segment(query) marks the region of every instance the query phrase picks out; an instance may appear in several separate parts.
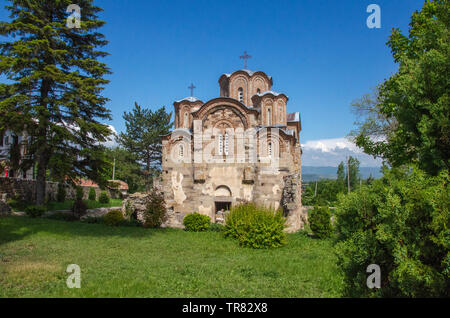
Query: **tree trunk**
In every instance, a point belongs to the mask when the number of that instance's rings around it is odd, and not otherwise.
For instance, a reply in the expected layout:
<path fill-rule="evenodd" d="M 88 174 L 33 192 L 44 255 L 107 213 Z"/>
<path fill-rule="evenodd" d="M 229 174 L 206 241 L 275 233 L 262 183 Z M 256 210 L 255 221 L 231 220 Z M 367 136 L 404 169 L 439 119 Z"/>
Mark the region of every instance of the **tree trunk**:
<path fill-rule="evenodd" d="M 149 183 L 150 175 L 150 156 L 149 152 L 147 152 L 146 169 L 147 169 L 146 186 L 146 191 L 149 192 L 150 192 L 150 181 Z"/>
<path fill-rule="evenodd" d="M 46 174 L 47 160 L 45 155 L 41 154 L 38 159 L 38 164 L 36 182 L 36 204 L 39 205 L 44 205 L 45 201 L 46 183 Z"/>

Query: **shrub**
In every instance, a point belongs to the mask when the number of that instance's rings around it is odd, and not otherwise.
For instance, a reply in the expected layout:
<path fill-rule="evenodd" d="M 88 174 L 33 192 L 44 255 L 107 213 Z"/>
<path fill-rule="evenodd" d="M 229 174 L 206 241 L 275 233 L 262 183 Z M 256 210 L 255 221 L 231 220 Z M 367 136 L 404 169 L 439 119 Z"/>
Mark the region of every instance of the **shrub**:
<path fill-rule="evenodd" d="M 225 226 L 221 224 L 217 223 L 210 223 L 209 230 L 209 231 L 216 232 L 221 232 L 225 231 Z"/>
<path fill-rule="evenodd" d="M 96 199 L 96 192 L 94 188 L 92 187 L 90 187 L 88 195 L 88 199 L 92 201 L 95 201 Z"/>
<path fill-rule="evenodd" d="M 57 197 L 57 201 L 60 202 L 64 202 L 66 198 L 66 189 L 64 184 L 60 182 L 59 184 L 58 182 Z"/>
<path fill-rule="evenodd" d="M 143 214 L 143 223 L 144 227 L 152 227 L 150 228 L 158 227 L 167 219 L 166 208 L 164 203 L 164 199 L 163 195 L 155 190 L 149 193 L 149 197 L 146 209 Z"/>
<path fill-rule="evenodd" d="M 346 286 L 345 291 L 348 296 L 369 297 L 448 297 L 450 288 L 450 251 L 449 238 L 450 218 L 449 211 L 450 193 L 448 184 L 450 180 L 447 170 L 434 177 L 428 176 L 418 169 L 398 168 L 390 170 L 385 169 L 383 178 L 374 181 L 369 185 L 347 195 L 340 195 L 336 213 L 336 227 L 338 234 L 338 242 L 336 248 L 339 266 L 343 270 Z M 366 270 L 369 264 L 376 264 L 380 266 L 381 274 L 381 288 L 368 289 L 366 285 L 367 275 Z"/>
<path fill-rule="evenodd" d="M 47 216 L 46 217 L 46 218 L 55 220 L 66 221 L 73 221 L 77 220 L 77 216 L 76 218 L 73 214 L 63 213 L 53 213 L 55 214 L 51 214 Z"/>
<path fill-rule="evenodd" d="M 186 214 L 183 220 L 183 222 L 186 231 L 199 232 L 208 230 L 211 221 L 210 217 L 199 213 L 195 212 L 196 213 Z"/>
<path fill-rule="evenodd" d="M 79 220 L 84 223 L 95 224 L 100 224 L 104 223 L 104 219 L 103 215 L 102 217 L 90 216 L 88 216 L 83 218 Z"/>
<path fill-rule="evenodd" d="M 84 192 L 82 187 L 80 186 L 76 186 L 75 189 L 76 193 L 75 200 L 82 200 L 84 195 Z"/>
<path fill-rule="evenodd" d="M 320 207 L 316 206 L 311 212 L 308 218 L 309 223 L 312 231 L 317 237 L 322 238 L 326 238 L 331 236 L 332 232 L 331 217 L 330 212 L 328 207 Z"/>
<path fill-rule="evenodd" d="M 104 217 L 104 221 L 107 225 L 116 226 L 121 224 L 124 220 L 124 218 L 122 212 L 119 210 L 110 210 Z"/>
<path fill-rule="evenodd" d="M 76 199 L 72 207 L 72 212 L 73 216 L 77 219 L 79 219 L 86 214 L 87 210 L 87 206 L 85 202 L 83 200 L 79 199 Z"/>
<path fill-rule="evenodd" d="M 280 210 L 276 211 L 272 209 L 259 206 L 252 203 L 235 206 L 226 216 L 225 236 L 232 237 L 239 240 L 240 245 L 255 248 L 261 248 L 278 247 L 285 244 L 286 236 L 284 232 L 285 220 Z"/>
<path fill-rule="evenodd" d="M 44 206 L 30 205 L 25 208 L 25 213 L 29 216 L 33 218 L 37 217 L 41 217 L 46 211 L 46 209 Z"/>
<path fill-rule="evenodd" d="M 102 191 L 100 195 L 98 201 L 103 204 L 105 204 L 109 203 L 110 199 L 106 192 Z"/>

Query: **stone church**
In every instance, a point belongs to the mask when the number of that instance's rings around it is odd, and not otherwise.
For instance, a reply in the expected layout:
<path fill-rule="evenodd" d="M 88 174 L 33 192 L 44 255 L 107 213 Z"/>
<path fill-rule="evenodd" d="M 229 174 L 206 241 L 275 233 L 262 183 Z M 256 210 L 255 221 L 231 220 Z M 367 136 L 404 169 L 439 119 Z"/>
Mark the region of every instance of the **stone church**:
<path fill-rule="evenodd" d="M 301 124 L 299 112 L 287 113 L 286 108 L 288 98 L 285 94 L 272 91 L 273 79 L 262 71 L 253 72 L 243 69 L 230 74 L 222 74 L 219 79 L 220 96 L 205 102 L 193 96 L 174 102 L 174 129 L 169 135 L 163 136 L 162 169 L 162 185 L 169 214 L 168 226 L 181 226 L 186 213 L 198 212 L 210 216 L 212 222 L 223 222 L 224 213 L 235 205 L 246 202 L 252 202 L 282 210 L 287 219 L 287 231 L 295 231 L 303 227 L 307 219 L 301 208 L 301 148 L 299 138 Z"/>

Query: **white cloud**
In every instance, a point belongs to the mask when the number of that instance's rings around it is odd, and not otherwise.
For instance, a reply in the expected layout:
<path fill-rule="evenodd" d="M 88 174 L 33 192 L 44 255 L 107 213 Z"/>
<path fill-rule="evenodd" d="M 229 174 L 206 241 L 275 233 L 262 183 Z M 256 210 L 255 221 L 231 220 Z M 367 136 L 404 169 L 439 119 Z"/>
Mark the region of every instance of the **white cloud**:
<path fill-rule="evenodd" d="M 349 156 L 356 157 L 360 162 L 362 167 L 377 167 L 381 166 L 381 159 L 375 159 L 371 156 L 366 154 L 352 142 L 346 138 L 334 138 L 330 139 L 324 139 L 307 141 L 306 143 L 301 145 L 303 149 L 302 162 L 302 166 L 337 166 L 341 161 L 345 161 L 346 157 Z"/>
<path fill-rule="evenodd" d="M 107 139 L 107 141 L 102 143 L 105 146 L 109 148 L 113 148 L 117 146 L 116 138 L 117 136 L 117 132 L 114 126 L 110 125 L 107 125 L 110 130 L 112 131 L 112 135 L 110 135 Z"/>
<path fill-rule="evenodd" d="M 356 153 L 361 153 L 362 151 L 352 142 L 345 138 L 334 138 L 330 139 L 325 139 L 308 141 L 301 146 L 305 149 L 311 149 L 320 150 L 323 152 L 333 152 L 336 148 L 341 149 L 348 149 Z"/>

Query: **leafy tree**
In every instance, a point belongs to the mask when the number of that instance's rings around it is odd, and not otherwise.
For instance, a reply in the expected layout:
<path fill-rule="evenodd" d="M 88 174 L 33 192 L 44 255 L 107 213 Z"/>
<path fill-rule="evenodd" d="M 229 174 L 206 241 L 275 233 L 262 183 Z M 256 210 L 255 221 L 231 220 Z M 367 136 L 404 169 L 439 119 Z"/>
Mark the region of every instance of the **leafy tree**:
<path fill-rule="evenodd" d="M 350 156 L 348 160 L 350 185 L 351 190 L 355 190 L 359 184 L 360 176 L 360 168 L 359 170 L 360 163 L 358 159 L 351 156 Z"/>
<path fill-rule="evenodd" d="M 68 14 L 65 9 L 73 2 L 69 0 L 10 0 L 11 4 L 5 7 L 10 11 L 11 22 L 0 22 L 0 34 L 11 39 L 0 44 L 0 74 L 4 74 L 10 83 L 0 83 L 0 130 L 7 126 L 16 131 L 26 130 L 31 137 L 28 149 L 31 158 L 37 162 L 37 178 L 36 197 L 38 206 L 44 204 L 45 184 L 48 168 L 62 178 L 67 176 L 71 178 L 85 176 L 100 183 L 104 163 L 103 150 L 99 143 L 104 141 L 111 132 L 107 126 L 98 121 L 111 118 L 109 111 L 105 106 L 107 99 L 101 96 L 103 86 L 109 82 L 102 77 L 110 72 L 106 65 L 96 60 L 108 54 L 96 49 L 107 43 L 102 34 L 96 31 L 106 23 L 97 19 L 97 13 L 102 9 L 93 5 L 91 0 L 80 0 L 76 3 L 81 7 L 81 27 L 69 29 L 66 25 Z"/>
<path fill-rule="evenodd" d="M 412 15 L 408 36 L 403 35 L 399 29 L 393 29 L 387 44 L 391 49 L 395 62 L 399 64 L 399 70 L 378 87 L 379 94 L 373 108 L 376 118 L 383 118 L 394 125 L 385 132 L 383 138 L 375 139 L 368 129 L 361 129 L 355 138 L 356 144 L 364 149 L 366 153 L 385 158 L 391 165 L 396 166 L 411 163 L 416 163 L 427 172 L 436 175 L 443 168 L 450 172 L 450 104 L 448 78 L 450 71 L 450 40 L 449 25 L 450 7 L 447 0 L 425 1 L 423 8 Z"/>
<path fill-rule="evenodd" d="M 173 123 L 171 121 L 172 113 L 167 113 L 164 106 L 155 111 L 149 109 L 143 108 L 135 102 L 135 106 L 131 112 L 124 112 L 123 116 L 126 126 L 126 133 L 120 133 L 118 140 L 120 145 L 135 156 L 138 162 L 145 165 L 145 173 L 147 176 L 146 184 L 148 190 L 150 186 L 150 179 L 152 175 L 160 169 L 162 157 L 162 136 L 169 133 Z"/>
<path fill-rule="evenodd" d="M 340 195 L 336 213 L 337 219 L 336 226 L 338 234 L 337 253 L 340 267 L 344 273 L 347 296 L 365 297 L 369 296 L 388 297 L 448 297 L 450 289 L 450 244 L 449 239 L 450 216 L 449 211 L 450 193 L 448 188 L 449 174 L 444 170 L 435 178 L 414 167 L 403 167 L 390 170 L 384 169 L 384 177 L 373 181 L 369 186 L 364 185 L 362 189 L 346 195 Z M 366 285 L 367 276 L 366 269 L 369 264 L 378 264 L 381 270 L 381 289 L 369 289 Z"/>
<path fill-rule="evenodd" d="M 337 181 L 338 183 L 343 185 L 346 184 L 346 179 L 345 166 L 343 162 L 342 162 L 338 165 L 337 174 Z"/>
<path fill-rule="evenodd" d="M 121 180 L 127 183 L 129 187 L 129 192 L 132 193 L 143 190 L 145 185 L 145 180 L 142 172 L 143 168 L 138 162 L 136 155 L 123 148 L 119 147 L 116 147 L 111 149 L 106 149 L 106 154 L 107 160 L 109 164 L 109 169 L 107 169 L 107 174 L 104 178 L 111 179 L 112 177 L 112 173 L 114 158 L 115 160 L 115 179 Z"/>

